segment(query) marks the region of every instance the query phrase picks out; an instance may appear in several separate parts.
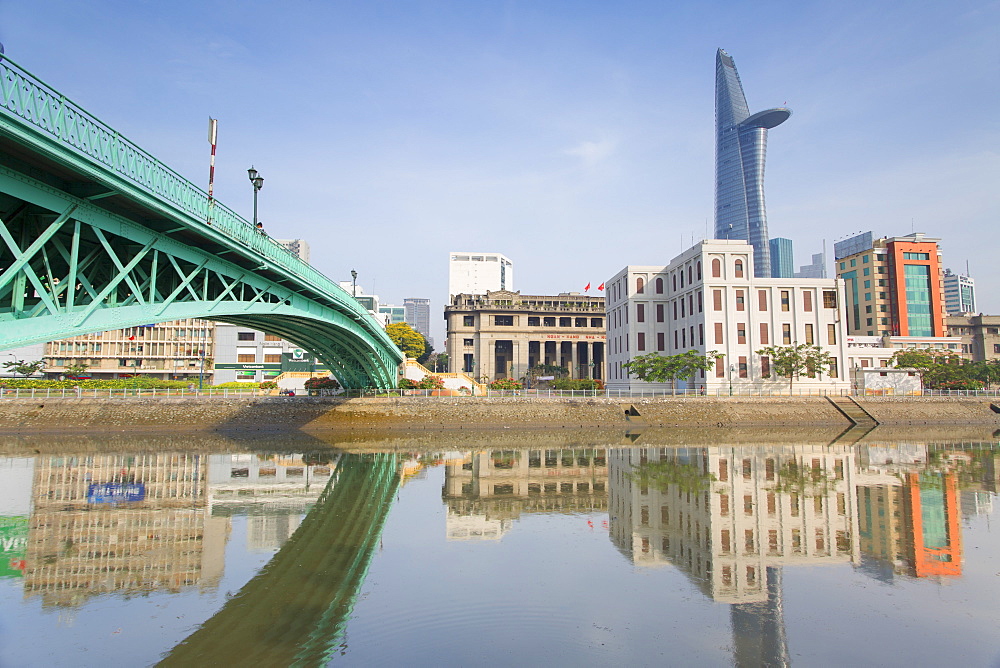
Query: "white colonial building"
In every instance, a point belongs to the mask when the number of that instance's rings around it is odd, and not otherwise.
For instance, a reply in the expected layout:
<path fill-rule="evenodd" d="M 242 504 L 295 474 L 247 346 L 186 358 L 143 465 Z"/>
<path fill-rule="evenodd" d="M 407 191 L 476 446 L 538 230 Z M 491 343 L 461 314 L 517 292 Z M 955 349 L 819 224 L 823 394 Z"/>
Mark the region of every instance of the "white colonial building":
<path fill-rule="evenodd" d="M 851 388 L 845 370 L 846 352 L 842 290 L 839 279 L 757 278 L 753 276 L 753 249 L 747 242 L 734 240 L 703 240 L 674 259 L 667 266 L 627 266 L 606 282 L 608 387 L 614 389 L 666 389 L 670 385 L 646 383 L 630 376 L 623 365 L 634 357 L 653 352 L 671 356 L 693 349 L 705 354 L 720 353 L 715 368 L 687 383 L 687 387 L 713 393 L 732 386 L 735 390 L 748 387 L 778 391 L 788 390 L 788 379 L 772 373 L 770 360 L 756 352 L 769 345 L 815 344 L 829 354 L 833 361 L 827 373 L 795 379 L 794 390 L 842 391 Z"/>

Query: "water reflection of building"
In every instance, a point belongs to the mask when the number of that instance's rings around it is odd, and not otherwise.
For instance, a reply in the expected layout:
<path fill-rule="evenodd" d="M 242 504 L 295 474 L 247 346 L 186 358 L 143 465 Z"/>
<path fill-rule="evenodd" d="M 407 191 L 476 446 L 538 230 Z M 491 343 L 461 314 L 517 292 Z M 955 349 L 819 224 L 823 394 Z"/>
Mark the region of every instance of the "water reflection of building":
<path fill-rule="evenodd" d="M 234 515 L 247 515 L 247 547 L 253 551 L 272 551 L 278 549 L 296 531 L 303 517 L 314 504 L 329 481 L 335 462 L 307 458 L 300 454 L 283 455 L 269 454 L 225 454 L 208 456 L 208 503 L 212 517 L 230 517 Z"/>
<path fill-rule="evenodd" d="M 718 446 L 701 448 L 634 449 L 614 451 L 611 463 L 611 537 L 618 547 L 640 565 L 672 564 L 682 568 L 711 599 L 733 603 L 767 600 L 765 568 L 796 563 L 849 563 L 859 558 L 853 488 L 853 453 L 848 446 Z"/>
<path fill-rule="evenodd" d="M 961 506 L 956 472 L 951 469 L 967 460 L 961 454 L 953 453 L 949 456 L 934 455 L 936 463 L 932 468 L 927 462 L 931 458 L 926 445 L 909 445 L 891 446 L 862 446 L 862 459 L 868 466 L 860 478 L 858 489 L 860 546 L 864 556 L 863 570 L 881 581 L 892 581 L 897 574 L 921 577 L 942 576 L 960 576 L 962 571 Z"/>
<path fill-rule="evenodd" d="M 448 507 L 447 534 L 449 540 L 468 540 L 499 539 L 522 513 L 540 512 L 557 513 L 606 511 L 607 507 L 607 462 L 605 449 L 582 448 L 578 449 L 533 449 L 499 450 L 468 454 L 464 458 L 449 460 L 446 464 L 443 497 Z"/>
<path fill-rule="evenodd" d="M 206 512 L 206 457 L 196 454 L 108 454 L 37 458 L 34 471 L 33 504 L 25 562 L 24 590 L 27 596 L 41 595 L 44 605 L 75 606 L 96 595 L 111 593 L 130 594 L 161 590 L 176 592 L 188 586 L 215 587 L 221 575 L 228 521 L 210 519 Z"/>
<path fill-rule="evenodd" d="M 21 577 L 26 565 L 25 559 L 31 504 L 31 493 L 33 481 L 34 458 L 0 457 L 0 578 Z"/>
<path fill-rule="evenodd" d="M 855 465 L 850 446 L 774 446 L 718 446 L 693 448 L 625 449 L 612 452 L 610 464 L 610 496 L 611 538 L 618 548 L 638 565 L 672 564 L 680 568 L 708 597 L 729 605 L 735 665 L 789 665 L 788 651 L 782 609 L 781 572 L 782 565 L 851 563 L 859 560 L 853 490 Z"/>

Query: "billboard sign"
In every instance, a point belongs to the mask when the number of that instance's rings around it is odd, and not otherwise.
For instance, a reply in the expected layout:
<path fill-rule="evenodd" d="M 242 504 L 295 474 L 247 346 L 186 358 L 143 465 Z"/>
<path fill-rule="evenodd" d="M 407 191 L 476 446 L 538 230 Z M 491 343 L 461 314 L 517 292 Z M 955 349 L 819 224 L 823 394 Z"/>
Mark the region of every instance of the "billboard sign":
<path fill-rule="evenodd" d="M 110 483 L 97 483 L 89 485 L 87 496 L 88 503 L 95 504 L 114 504 L 142 501 L 145 497 L 145 483 Z"/>

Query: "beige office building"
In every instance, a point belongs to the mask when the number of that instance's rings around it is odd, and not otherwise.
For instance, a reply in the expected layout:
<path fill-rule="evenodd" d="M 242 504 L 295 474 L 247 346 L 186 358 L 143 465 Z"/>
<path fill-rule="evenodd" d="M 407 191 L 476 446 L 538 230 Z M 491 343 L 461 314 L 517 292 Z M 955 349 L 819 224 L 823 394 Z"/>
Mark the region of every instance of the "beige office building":
<path fill-rule="evenodd" d="M 949 337 L 960 337 L 961 352 L 976 361 L 996 360 L 1000 358 L 1000 315 L 948 315 L 945 319 Z"/>
<path fill-rule="evenodd" d="M 485 295 L 457 294 L 445 309 L 450 372 L 465 372 L 488 382 L 496 379 L 524 377 L 529 368 L 542 364 L 567 368 L 570 378 L 602 378 L 605 355 L 605 298 L 566 293 L 553 296 L 522 295 L 518 292 L 504 291 L 489 291 Z"/>
<path fill-rule="evenodd" d="M 113 379 L 127 377 L 139 377 L 169 380 L 197 380 L 201 374 L 205 384 L 212 384 L 216 326 L 213 321 L 197 319 L 184 319 L 81 335 L 45 343 L 46 374 L 56 376 L 65 374 L 67 366 L 83 364 L 88 367 L 86 374 L 96 379 Z"/>

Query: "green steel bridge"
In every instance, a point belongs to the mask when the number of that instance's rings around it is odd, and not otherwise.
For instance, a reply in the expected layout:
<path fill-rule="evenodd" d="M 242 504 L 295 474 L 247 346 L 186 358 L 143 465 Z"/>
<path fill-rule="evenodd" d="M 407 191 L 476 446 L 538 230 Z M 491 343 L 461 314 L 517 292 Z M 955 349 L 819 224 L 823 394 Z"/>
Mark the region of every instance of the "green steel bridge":
<path fill-rule="evenodd" d="M 393 387 L 403 357 L 382 328 L 348 292 L 219 202 L 209 200 L 209 195 L 6 57 L 0 63 L 0 350 L 82 334 L 184 318 L 202 318 L 255 328 L 280 336 L 312 352 L 331 369 L 345 387 Z"/>
<path fill-rule="evenodd" d="M 213 666 L 254 664 L 264 666 L 325 666 L 338 650 L 360 588 L 363 583 L 400 482 L 398 456 L 392 453 L 344 454 L 332 478 L 315 505 L 292 536 L 260 572 L 207 621 L 162 657 L 161 666 Z"/>

